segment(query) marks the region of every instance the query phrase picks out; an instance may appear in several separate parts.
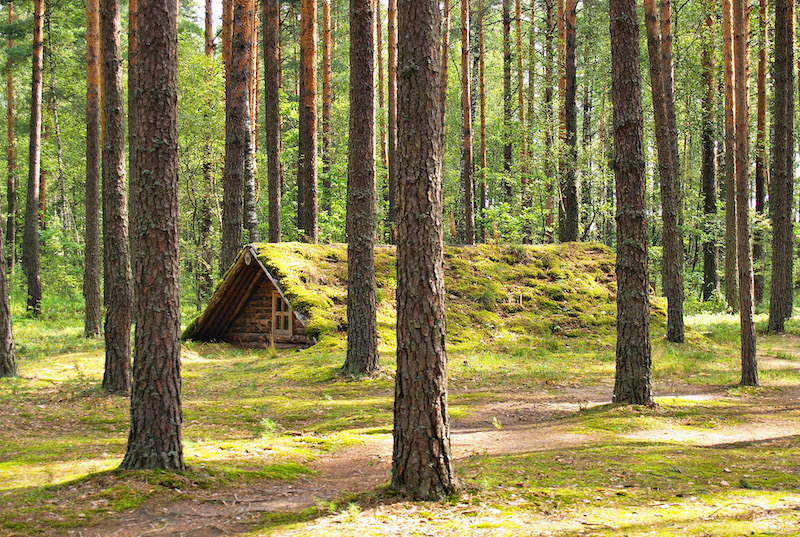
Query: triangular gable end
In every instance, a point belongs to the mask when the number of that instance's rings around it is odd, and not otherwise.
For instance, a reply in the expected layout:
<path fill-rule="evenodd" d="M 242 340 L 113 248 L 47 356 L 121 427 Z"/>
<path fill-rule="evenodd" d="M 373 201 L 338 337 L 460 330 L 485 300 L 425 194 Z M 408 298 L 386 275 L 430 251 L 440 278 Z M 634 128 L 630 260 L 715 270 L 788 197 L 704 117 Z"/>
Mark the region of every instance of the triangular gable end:
<path fill-rule="evenodd" d="M 254 245 L 247 245 L 240 253 L 216 290 L 205 310 L 183 333 L 183 340 L 206 341 L 225 341 L 241 347 L 254 348 L 303 348 L 317 343 L 315 339 L 307 336 L 305 332 L 305 317 L 299 312 L 293 310 L 277 280 L 258 258 L 258 253 Z"/>

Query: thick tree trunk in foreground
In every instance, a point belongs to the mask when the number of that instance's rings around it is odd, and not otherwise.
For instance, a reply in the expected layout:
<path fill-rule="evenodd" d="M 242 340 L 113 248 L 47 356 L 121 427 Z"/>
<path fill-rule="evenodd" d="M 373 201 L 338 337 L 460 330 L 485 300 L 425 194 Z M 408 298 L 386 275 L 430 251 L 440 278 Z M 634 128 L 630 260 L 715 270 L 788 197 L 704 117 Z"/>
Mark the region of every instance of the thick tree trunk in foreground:
<path fill-rule="evenodd" d="M 316 23 L 317 15 L 316 0 L 302 0 L 301 4 L 300 73 L 299 136 L 298 145 L 299 158 L 298 173 L 298 198 L 298 204 L 302 203 L 299 210 L 299 226 L 306 242 L 318 243 L 317 194 L 317 96 L 317 69 L 316 62 L 317 46 Z"/>
<path fill-rule="evenodd" d="M 101 289 L 101 275 L 102 265 L 100 247 L 100 223 L 101 135 L 100 62 L 100 35 L 99 0 L 86 0 L 86 74 L 87 94 L 86 98 L 87 114 L 86 137 L 86 178 L 85 209 L 86 213 L 85 236 L 85 261 L 83 291 L 85 303 L 84 333 L 86 337 L 99 337 L 102 326 Z"/>
<path fill-rule="evenodd" d="M 179 270 L 177 122 L 177 3 L 167 0 L 139 0 L 139 45 L 137 87 L 139 116 L 135 119 L 138 136 L 137 161 L 143 173 L 133 197 L 137 221 L 133 227 L 138 246 L 134 263 L 137 288 L 135 351 L 131 400 L 131 426 L 126 454 L 121 466 L 127 469 L 155 468 L 173 471 L 185 471 L 181 440 L 182 415 L 181 411 Z"/>
<path fill-rule="evenodd" d="M 756 338 L 754 320 L 753 276 L 749 214 L 750 187 L 749 108 L 749 35 L 750 31 L 749 12 L 749 4 L 735 0 L 733 7 L 734 35 L 735 95 L 735 132 L 737 230 L 737 243 L 741 352 L 742 376 L 741 385 L 758 386 L 758 378 L 756 358 Z"/>
<path fill-rule="evenodd" d="M 39 203 L 40 185 L 42 106 L 43 42 L 43 0 L 34 0 L 34 26 L 32 60 L 31 104 L 30 121 L 29 163 L 22 263 L 27 280 L 27 309 L 35 315 L 41 314 L 41 285 L 40 274 L 41 268 L 39 236 Z"/>
<path fill-rule="evenodd" d="M 127 394 L 130 388 L 130 337 L 132 304 L 131 293 L 131 274 L 128 237 L 128 214 L 125 148 L 125 119 L 123 106 L 122 61 L 120 50 L 120 7 L 116 0 L 102 1 L 100 13 L 103 85 L 103 153 L 102 157 L 104 256 L 104 293 L 106 309 L 106 316 L 104 325 L 106 358 L 103 388 L 109 392 Z"/>
<path fill-rule="evenodd" d="M 784 321 L 792 316 L 793 296 L 792 266 L 794 257 L 793 222 L 794 136 L 793 130 L 795 109 L 794 102 L 794 0 L 776 0 L 775 5 L 775 82 L 773 168 L 771 200 L 772 236 L 772 270 L 768 327 L 770 331 L 784 332 Z"/>
<path fill-rule="evenodd" d="M 715 104 L 717 88 L 715 78 L 714 46 L 715 42 L 715 4 L 713 0 L 705 0 L 706 15 L 704 25 L 702 62 L 703 68 L 703 84 L 704 88 L 702 125 L 701 130 L 702 161 L 701 178 L 703 206 L 704 215 L 710 219 L 717 211 L 716 155 L 715 148 L 715 138 L 716 108 Z M 718 285 L 718 257 L 716 241 L 712 231 L 707 225 L 703 231 L 708 235 L 703 244 L 703 273 L 702 296 L 704 302 L 710 300 Z"/>
<path fill-rule="evenodd" d="M 733 29 L 731 0 L 722 0 L 723 42 L 724 72 L 724 113 L 725 135 L 725 239 L 725 295 L 728 305 L 734 313 L 738 311 L 739 306 L 738 297 L 738 266 L 736 224 L 737 220 L 735 190 L 736 165 L 735 154 L 735 125 L 734 116 L 736 103 L 734 101 L 734 86 Z"/>
<path fill-rule="evenodd" d="M 281 144 L 281 121 L 279 104 L 280 84 L 280 0 L 262 0 L 262 10 L 265 86 L 264 100 L 265 104 L 265 135 L 266 139 L 265 148 L 268 160 L 267 164 L 269 207 L 268 211 L 269 225 L 269 241 L 274 243 L 281 242 L 281 196 L 282 192 L 280 152 Z"/>
<path fill-rule="evenodd" d="M 612 94 L 614 114 L 614 152 L 613 165 L 616 184 L 618 243 L 616 270 L 618 283 L 617 312 L 616 375 L 613 402 L 653 406 L 651 379 L 651 351 L 649 331 L 650 322 L 647 249 L 646 194 L 643 140 L 643 123 L 641 99 L 637 8 L 635 0 L 609 0 L 612 61 Z"/>
<path fill-rule="evenodd" d="M 377 332 L 374 253 L 376 216 L 376 192 L 374 74 L 374 11 L 375 3 L 371 0 L 350 0 L 350 118 L 348 154 L 347 215 L 347 236 L 348 246 L 347 351 L 344 372 L 355 376 L 371 374 L 378 369 Z"/>
<path fill-rule="evenodd" d="M 397 364 L 394 411 L 394 440 L 391 488 L 417 499 L 440 500 L 458 489 L 450 446 L 446 375 L 443 255 L 442 196 L 442 134 L 440 88 L 440 13 L 437 2 L 429 0 L 399 4 L 398 118 L 399 206 L 397 293 Z"/>

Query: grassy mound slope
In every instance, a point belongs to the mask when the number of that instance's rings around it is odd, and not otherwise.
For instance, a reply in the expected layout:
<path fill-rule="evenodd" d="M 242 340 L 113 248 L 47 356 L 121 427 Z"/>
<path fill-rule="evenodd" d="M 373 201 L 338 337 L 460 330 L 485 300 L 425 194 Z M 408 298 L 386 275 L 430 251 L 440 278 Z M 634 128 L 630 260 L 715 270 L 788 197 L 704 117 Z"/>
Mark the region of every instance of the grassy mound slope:
<path fill-rule="evenodd" d="M 616 287 L 613 252 L 604 245 L 571 243 L 559 245 L 529 246 L 480 245 L 472 247 L 445 247 L 445 277 L 448 337 L 451 344 L 557 334 L 568 336 L 611 333 L 615 324 L 615 302 Z M 343 244 L 319 245 L 283 243 L 279 244 L 258 244 L 259 258 L 279 280 L 293 308 L 308 316 L 307 332 L 320 338 L 346 329 L 347 246 Z M 396 252 L 394 247 L 379 247 L 376 251 L 376 278 L 379 322 L 384 341 L 395 324 Z"/>

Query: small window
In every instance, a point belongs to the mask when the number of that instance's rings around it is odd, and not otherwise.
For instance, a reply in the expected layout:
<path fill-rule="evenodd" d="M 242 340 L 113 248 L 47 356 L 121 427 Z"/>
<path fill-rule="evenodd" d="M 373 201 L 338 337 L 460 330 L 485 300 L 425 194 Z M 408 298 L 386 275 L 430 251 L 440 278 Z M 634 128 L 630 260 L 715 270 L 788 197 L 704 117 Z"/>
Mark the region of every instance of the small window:
<path fill-rule="evenodd" d="M 278 291 L 273 291 L 272 298 L 272 319 L 273 333 L 277 335 L 292 335 L 292 324 L 291 319 L 292 313 L 290 305 L 287 303 Z"/>

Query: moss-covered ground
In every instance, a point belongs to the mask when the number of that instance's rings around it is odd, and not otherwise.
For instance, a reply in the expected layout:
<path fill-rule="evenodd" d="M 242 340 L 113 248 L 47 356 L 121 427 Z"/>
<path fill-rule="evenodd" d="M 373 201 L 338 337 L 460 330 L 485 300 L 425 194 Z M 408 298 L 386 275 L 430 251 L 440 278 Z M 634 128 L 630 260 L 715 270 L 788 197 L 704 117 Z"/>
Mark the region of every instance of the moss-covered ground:
<path fill-rule="evenodd" d="M 349 455 L 390 443 L 394 368 L 391 299 L 391 260 L 377 256 L 390 276 L 380 277 L 382 371 L 377 377 L 354 380 L 341 376 L 345 338 L 335 329 L 323 335 L 319 344 L 306 350 L 250 351 L 217 344 L 188 343 L 183 346 L 184 449 L 189 471 L 177 475 L 154 471 L 124 472 L 117 469 L 126 448 L 129 401 L 102 393 L 103 343 L 83 338 L 80 314 L 66 312 L 37 319 L 25 317 L 19 300 L 13 305 L 21 378 L 0 380 L 0 536 L 120 535 L 313 535 L 380 536 L 653 535 L 800 535 L 800 336 L 800 327 L 792 321 L 787 336 L 763 334 L 765 319 L 760 320 L 761 389 L 738 389 L 738 318 L 725 314 L 688 316 L 687 342 L 678 346 L 663 341 L 663 304 L 653 307 L 653 377 L 659 407 L 653 409 L 608 405 L 614 372 L 613 257 L 604 247 L 570 247 L 541 249 L 486 247 L 485 252 L 449 250 L 447 262 L 459 279 L 448 284 L 449 384 L 458 473 L 464 483 L 464 492 L 441 503 L 409 502 L 391 495 L 381 486 L 360 484 L 358 475 L 345 475 L 353 487 L 334 498 L 316 496 L 318 483 L 332 483 L 328 470 L 346 466 Z M 168 518 L 155 515 L 188 504 L 205 530 L 169 529 Z M 309 498 L 308 504 L 270 503 L 268 509 L 244 511 L 237 502 L 275 501 L 299 490 Z M 325 317 L 342 326 L 340 297 Z M 331 284 L 329 272 L 318 273 L 317 284 Z"/>

